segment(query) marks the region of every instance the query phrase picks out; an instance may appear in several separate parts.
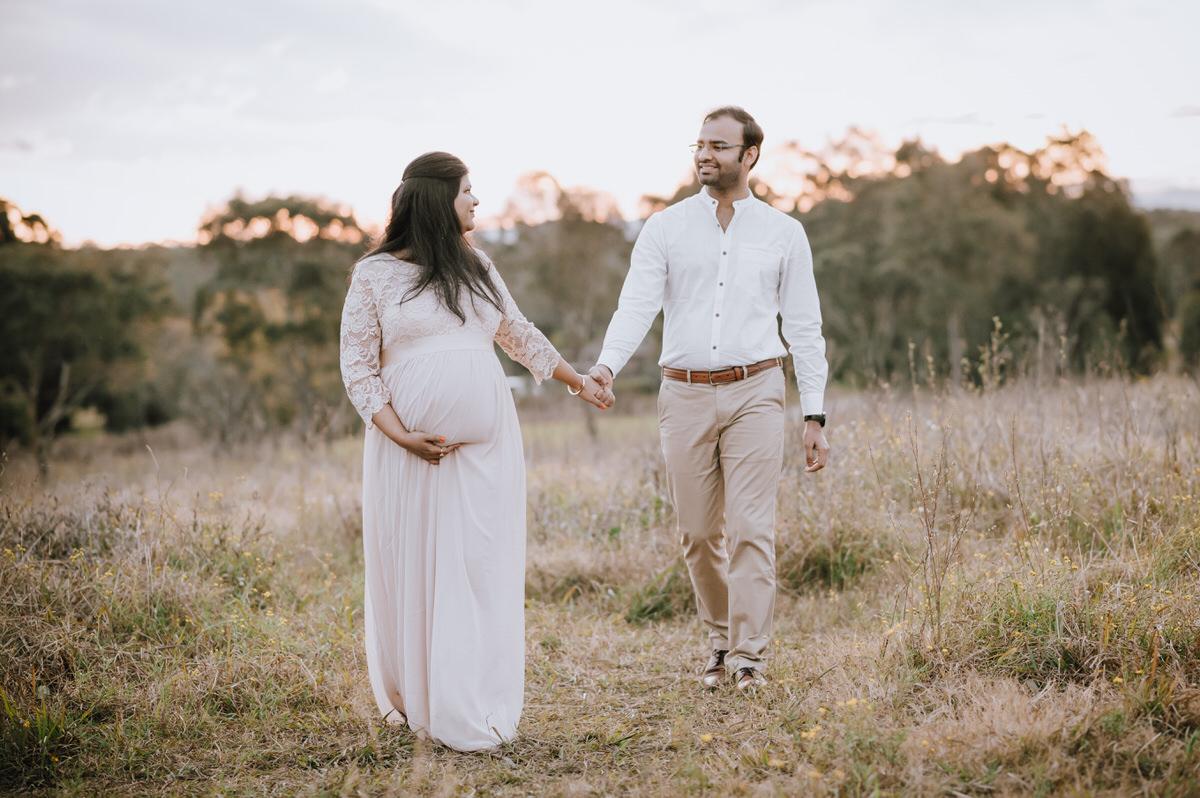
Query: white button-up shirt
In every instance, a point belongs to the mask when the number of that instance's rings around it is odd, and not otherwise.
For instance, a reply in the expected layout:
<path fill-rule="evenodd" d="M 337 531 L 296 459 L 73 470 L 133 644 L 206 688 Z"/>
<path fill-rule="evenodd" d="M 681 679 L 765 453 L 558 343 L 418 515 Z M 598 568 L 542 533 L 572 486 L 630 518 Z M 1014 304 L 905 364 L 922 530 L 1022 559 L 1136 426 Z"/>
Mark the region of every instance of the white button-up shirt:
<path fill-rule="evenodd" d="M 733 202 L 734 216 L 724 231 L 716 217 L 717 201 L 705 190 L 650 216 L 643 227 L 634 246 L 629 270 L 598 361 L 617 375 L 638 347 L 661 309 L 664 314 L 663 350 L 658 364 L 675 368 L 707 371 L 749 364 L 786 354 L 777 319 L 782 315 L 782 332 L 792 354 L 803 414 L 821 414 L 828 371 L 811 250 L 801 223 L 752 196 Z"/>

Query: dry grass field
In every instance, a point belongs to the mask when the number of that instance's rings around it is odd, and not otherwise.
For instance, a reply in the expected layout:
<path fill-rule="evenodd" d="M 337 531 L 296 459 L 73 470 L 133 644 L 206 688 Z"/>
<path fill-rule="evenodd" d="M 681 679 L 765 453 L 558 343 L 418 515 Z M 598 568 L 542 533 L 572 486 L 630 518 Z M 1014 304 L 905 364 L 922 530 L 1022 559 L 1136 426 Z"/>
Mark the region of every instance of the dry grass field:
<path fill-rule="evenodd" d="M 526 705 L 519 739 L 496 754 L 458 754 L 376 721 L 363 658 L 358 438 L 310 448 L 284 442 L 222 453 L 176 429 L 139 437 L 63 441 L 48 485 L 37 486 L 30 463 L 14 457 L 0 478 L 0 788 L 60 794 L 424 795 L 1051 795 L 1200 795 L 1200 388 L 1193 380 L 1159 379 L 1026 383 L 980 393 L 890 391 L 833 396 L 832 467 L 817 476 L 803 476 L 798 424 L 790 425 L 789 456 L 779 493 L 778 562 L 781 591 L 767 688 L 756 697 L 700 692 L 695 677 L 706 653 L 679 555 L 652 416 L 616 414 L 600 418 L 600 444 L 588 441 L 577 412 L 555 419 L 524 415 L 529 484 Z"/>

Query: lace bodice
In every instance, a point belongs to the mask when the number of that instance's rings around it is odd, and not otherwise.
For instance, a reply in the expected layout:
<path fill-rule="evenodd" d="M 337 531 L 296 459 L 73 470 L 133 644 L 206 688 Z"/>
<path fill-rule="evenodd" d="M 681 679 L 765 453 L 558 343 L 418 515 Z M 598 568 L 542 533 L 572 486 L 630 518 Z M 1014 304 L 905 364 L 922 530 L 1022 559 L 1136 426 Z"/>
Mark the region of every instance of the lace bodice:
<path fill-rule="evenodd" d="M 482 251 L 476 250 L 488 268 L 503 301 L 503 314 L 487 302 L 466 298 L 460 303 L 466 318 L 465 324 L 441 305 L 433 291 L 427 290 L 400 303 L 417 276 L 417 266 L 384 254 L 370 256 L 356 264 L 342 313 L 340 343 L 340 360 L 343 382 L 352 404 L 370 429 L 372 416 L 392 399 L 379 375 L 381 351 L 394 345 L 468 329 L 477 329 L 493 339 L 513 359 L 528 369 L 538 383 L 551 376 L 560 358 L 559 353 L 542 333 L 523 316 L 494 265 Z"/>

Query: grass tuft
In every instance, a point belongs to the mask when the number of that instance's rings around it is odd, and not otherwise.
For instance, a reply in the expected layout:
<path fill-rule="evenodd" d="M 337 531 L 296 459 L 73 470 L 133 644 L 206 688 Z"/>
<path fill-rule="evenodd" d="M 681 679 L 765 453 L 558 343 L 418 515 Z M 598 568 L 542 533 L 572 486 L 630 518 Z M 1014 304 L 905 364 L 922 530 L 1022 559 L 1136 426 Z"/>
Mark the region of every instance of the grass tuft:
<path fill-rule="evenodd" d="M 691 584 L 686 567 L 682 560 L 678 560 L 656 574 L 642 586 L 632 591 L 624 617 L 627 622 L 637 625 L 644 625 L 652 622 L 668 620 L 683 614 L 694 612 L 694 598 Z"/>

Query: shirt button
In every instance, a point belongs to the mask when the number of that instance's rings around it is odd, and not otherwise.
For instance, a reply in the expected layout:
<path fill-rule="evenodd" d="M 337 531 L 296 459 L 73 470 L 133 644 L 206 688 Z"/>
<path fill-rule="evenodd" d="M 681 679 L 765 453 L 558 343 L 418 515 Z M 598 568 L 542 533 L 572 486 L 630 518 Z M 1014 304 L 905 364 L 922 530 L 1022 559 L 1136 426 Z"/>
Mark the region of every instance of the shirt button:
<path fill-rule="evenodd" d="M 718 313 L 714 314 L 719 318 L 720 314 Z"/>
<path fill-rule="evenodd" d="M 715 350 L 718 348 L 715 346 L 713 346 L 712 349 Z"/>
<path fill-rule="evenodd" d="M 727 255 L 727 251 L 723 251 L 722 254 L 723 255 Z"/>
<path fill-rule="evenodd" d="M 724 284 L 723 282 L 719 282 L 719 286 L 723 286 Z"/>

